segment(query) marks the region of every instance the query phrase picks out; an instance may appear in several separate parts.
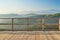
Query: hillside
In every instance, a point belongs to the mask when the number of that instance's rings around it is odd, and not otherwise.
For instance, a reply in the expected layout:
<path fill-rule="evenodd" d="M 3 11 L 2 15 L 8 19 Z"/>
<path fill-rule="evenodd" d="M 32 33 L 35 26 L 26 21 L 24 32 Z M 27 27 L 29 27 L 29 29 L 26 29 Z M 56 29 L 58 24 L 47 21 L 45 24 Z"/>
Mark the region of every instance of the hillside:
<path fill-rule="evenodd" d="M 60 13 L 56 13 L 54 14 L 49 14 L 37 15 L 32 16 L 29 18 L 60 18 Z"/>
<path fill-rule="evenodd" d="M 0 18 L 60 18 L 60 13 L 50 14 L 43 14 L 43 15 L 31 13 L 29 14 L 22 14 L 24 15 L 16 14 L 0 14 Z"/>

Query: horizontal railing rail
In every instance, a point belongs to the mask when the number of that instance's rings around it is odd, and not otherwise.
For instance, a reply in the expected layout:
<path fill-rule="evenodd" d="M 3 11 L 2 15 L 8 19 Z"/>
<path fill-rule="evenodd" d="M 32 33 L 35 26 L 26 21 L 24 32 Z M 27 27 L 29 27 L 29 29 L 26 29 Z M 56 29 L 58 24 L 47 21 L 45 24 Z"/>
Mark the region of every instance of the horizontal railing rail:
<path fill-rule="evenodd" d="M 0 23 L 0 25 L 11 25 L 12 26 L 12 30 L 14 30 L 14 25 L 27 25 L 27 29 L 28 31 L 28 26 L 31 25 L 41 25 L 42 26 L 42 30 L 44 30 L 45 25 L 54 25 L 58 25 L 58 30 L 60 30 L 60 18 L 4 18 L 0 18 L 0 21 L 2 19 L 4 22 L 4 19 L 9 19 L 11 20 L 11 23 Z M 55 23 L 50 24 L 46 23 L 45 24 L 45 20 L 58 20 L 58 23 L 57 24 Z M 22 20 L 20 19 L 26 20 L 26 23 L 22 24 L 24 23 L 21 24 L 21 22 L 17 23 L 16 24 L 14 20 L 17 19 Z M 39 20 L 39 23 L 37 24 L 31 24 L 30 21 L 32 20 L 36 20 L 36 19 L 40 20 L 41 19 L 41 24 Z M 6 21 L 7 21 L 8 20 L 6 20 Z M 18 30 L 19 30 L 19 29 L 18 28 Z"/>

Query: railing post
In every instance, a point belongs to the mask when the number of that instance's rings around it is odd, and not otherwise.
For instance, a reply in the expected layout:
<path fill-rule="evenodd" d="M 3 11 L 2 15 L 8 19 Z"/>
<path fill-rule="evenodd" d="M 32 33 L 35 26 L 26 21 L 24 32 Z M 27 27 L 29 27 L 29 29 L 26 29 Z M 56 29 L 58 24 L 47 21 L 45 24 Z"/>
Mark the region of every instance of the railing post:
<path fill-rule="evenodd" d="M 12 30 L 13 32 L 14 22 L 14 18 L 12 18 Z"/>
<path fill-rule="evenodd" d="M 59 31 L 60 29 L 60 17 L 59 19 Z"/>
<path fill-rule="evenodd" d="M 44 30 L 44 17 L 42 20 L 42 30 Z"/>
<path fill-rule="evenodd" d="M 29 22 L 29 18 L 27 18 L 27 32 L 28 30 Z"/>

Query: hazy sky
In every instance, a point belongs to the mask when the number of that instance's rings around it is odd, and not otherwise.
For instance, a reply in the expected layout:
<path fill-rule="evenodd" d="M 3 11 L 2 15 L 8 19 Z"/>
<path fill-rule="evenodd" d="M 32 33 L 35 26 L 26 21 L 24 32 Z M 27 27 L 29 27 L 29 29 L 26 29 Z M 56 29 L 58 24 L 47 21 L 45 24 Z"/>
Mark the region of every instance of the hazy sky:
<path fill-rule="evenodd" d="M 60 10 L 60 0 L 0 0 L 0 14 L 11 13 L 20 13 L 24 11 L 32 11 L 45 10 L 55 9 Z"/>

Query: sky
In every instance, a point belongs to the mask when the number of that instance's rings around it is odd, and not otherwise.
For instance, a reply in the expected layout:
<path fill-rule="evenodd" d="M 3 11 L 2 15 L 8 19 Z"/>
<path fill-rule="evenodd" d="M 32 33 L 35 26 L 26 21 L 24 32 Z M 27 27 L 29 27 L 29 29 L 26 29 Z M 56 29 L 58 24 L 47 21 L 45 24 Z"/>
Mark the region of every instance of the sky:
<path fill-rule="evenodd" d="M 12 13 L 16 13 L 20 14 L 25 11 L 35 11 L 46 10 L 50 10 L 55 9 L 56 10 L 60 10 L 60 0 L 0 0 L 0 14 L 7 14 Z"/>

